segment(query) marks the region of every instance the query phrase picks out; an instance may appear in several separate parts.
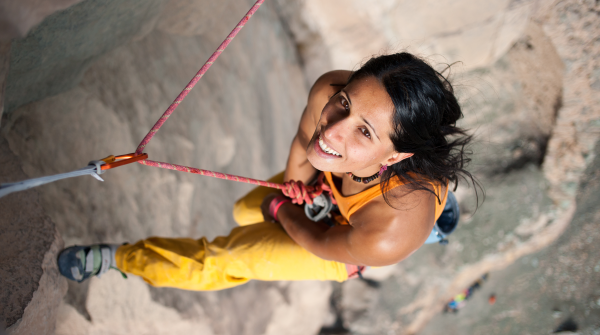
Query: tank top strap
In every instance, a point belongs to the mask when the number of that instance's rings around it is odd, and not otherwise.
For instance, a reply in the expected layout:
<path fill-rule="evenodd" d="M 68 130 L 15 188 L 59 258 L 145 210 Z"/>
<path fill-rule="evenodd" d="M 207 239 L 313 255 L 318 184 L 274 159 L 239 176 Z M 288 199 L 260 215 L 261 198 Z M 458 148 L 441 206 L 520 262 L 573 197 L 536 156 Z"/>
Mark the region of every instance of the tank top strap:
<path fill-rule="evenodd" d="M 364 205 L 378 196 L 382 195 L 381 188 L 379 184 L 373 186 L 359 193 L 349 196 L 343 196 L 340 190 L 338 190 L 333 181 L 333 177 L 331 172 L 324 172 L 325 177 L 327 182 L 330 187 L 335 198 L 340 212 L 345 219 L 349 220 L 350 216 L 360 209 Z M 398 178 L 394 178 L 389 182 L 388 191 L 396 187 L 405 184 Z"/>
<path fill-rule="evenodd" d="M 323 172 L 327 183 L 329 185 L 336 200 L 340 213 L 347 222 L 352 215 L 370 201 L 379 196 L 382 195 L 381 188 L 379 184 L 373 186 L 359 193 L 349 196 L 343 196 L 334 184 L 331 172 Z M 430 182 L 434 189 L 435 194 L 440 198 L 441 202 L 440 204 L 436 199 L 435 213 L 436 221 L 441 214 L 445 206 L 447 197 L 448 189 L 447 184 L 444 194 L 442 194 L 442 185 L 439 183 Z M 390 179 L 388 186 L 386 187 L 386 191 L 405 184 L 405 183 L 399 176 L 394 178 Z"/>

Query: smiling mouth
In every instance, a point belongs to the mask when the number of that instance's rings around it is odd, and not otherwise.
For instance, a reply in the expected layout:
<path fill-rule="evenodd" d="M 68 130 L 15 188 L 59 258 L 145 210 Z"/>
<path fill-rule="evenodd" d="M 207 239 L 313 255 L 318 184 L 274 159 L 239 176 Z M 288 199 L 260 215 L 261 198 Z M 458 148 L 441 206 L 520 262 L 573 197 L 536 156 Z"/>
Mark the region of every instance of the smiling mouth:
<path fill-rule="evenodd" d="M 329 147 L 325 144 L 321 136 L 321 134 L 319 134 L 318 143 L 320 148 L 326 153 L 339 157 L 341 157 L 341 154 Z"/>

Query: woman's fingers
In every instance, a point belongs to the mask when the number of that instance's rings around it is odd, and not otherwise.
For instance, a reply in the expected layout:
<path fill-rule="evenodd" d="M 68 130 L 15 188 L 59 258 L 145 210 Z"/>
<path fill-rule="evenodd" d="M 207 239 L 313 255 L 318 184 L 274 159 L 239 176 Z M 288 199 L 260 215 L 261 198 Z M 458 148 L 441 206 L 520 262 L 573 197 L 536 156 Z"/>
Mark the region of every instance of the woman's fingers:
<path fill-rule="evenodd" d="M 309 204 L 313 204 L 313 199 L 318 196 L 323 192 L 323 188 L 321 184 L 318 183 L 316 186 L 310 186 L 304 185 L 302 181 L 296 181 L 292 180 L 284 183 L 283 194 L 291 199 L 294 204 L 302 204 L 305 202 Z"/>

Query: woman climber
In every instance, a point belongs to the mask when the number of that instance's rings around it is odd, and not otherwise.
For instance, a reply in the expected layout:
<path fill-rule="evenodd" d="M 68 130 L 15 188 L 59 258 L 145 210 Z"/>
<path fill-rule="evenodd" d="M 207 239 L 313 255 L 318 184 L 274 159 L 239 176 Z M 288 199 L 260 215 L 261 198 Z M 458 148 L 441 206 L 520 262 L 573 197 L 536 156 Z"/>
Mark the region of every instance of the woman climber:
<path fill-rule="evenodd" d="M 475 182 L 463 165 L 468 161 L 464 148 L 472 138 L 455 125 L 462 113 L 450 83 L 443 76 L 424 61 L 408 53 L 400 53 L 372 58 L 355 72 L 338 70 L 323 74 L 311 88 L 307 104 L 291 147 L 285 172 L 273 177 L 270 181 L 285 182 L 287 189 L 282 193 L 266 187 L 258 187 L 235 203 L 233 214 L 238 226 L 227 236 L 218 237 L 211 242 L 205 239 L 151 237 L 133 244 L 113 245 L 73 246 L 62 251 L 58 259 L 59 269 L 65 277 L 80 282 L 94 275 L 99 275 L 111 268 L 141 277 L 151 285 L 174 287 L 191 290 L 217 290 L 233 287 L 251 280 L 329 280 L 344 281 L 366 266 L 383 266 L 396 263 L 404 259 L 424 244 L 452 196 L 448 191 L 449 183 L 457 184 L 460 176 Z M 312 197 L 322 190 L 337 204 L 337 210 L 330 213 L 327 220 L 311 221 L 300 204 L 312 201 Z M 450 206 L 454 219 L 458 215 L 456 206 Z M 316 180 L 321 181 L 315 186 L 305 186 Z"/>

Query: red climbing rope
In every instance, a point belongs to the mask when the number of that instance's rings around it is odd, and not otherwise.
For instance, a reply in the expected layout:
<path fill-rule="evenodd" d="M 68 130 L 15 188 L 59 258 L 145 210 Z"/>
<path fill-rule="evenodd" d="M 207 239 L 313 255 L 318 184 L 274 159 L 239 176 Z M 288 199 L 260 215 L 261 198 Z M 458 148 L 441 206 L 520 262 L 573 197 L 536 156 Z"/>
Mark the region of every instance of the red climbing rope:
<path fill-rule="evenodd" d="M 141 154 L 143 150 L 153 137 L 191 90 L 202 77 L 233 39 L 262 4 L 265 0 L 258 0 L 251 8 L 242 19 L 205 63 L 193 78 L 186 86 L 169 107 L 163 114 L 144 138 L 136 150 L 136 154 Z"/>
<path fill-rule="evenodd" d="M 322 185 L 322 181 L 316 186 L 307 186 L 300 183 L 293 182 L 284 184 L 275 183 L 212 171 L 183 166 L 175 164 L 160 162 L 145 159 L 143 160 L 138 160 L 138 163 L 150 166 L 203 175 L 228 180 L 230 180 L 264 186 L 283 190 L 286 195 L 294 199 L 295 204 L 305 202 L 312 203 L 312 199 L 321 194 L 323 189 Z M 169 107 L 163 114 L 144 138 L 136 150 L 135 155 L 141 155 L 145 147 L 187 95 L 238 33 L 262 4 L 265 0 L 258 0 L 205 63 L 193 78 L 186 86 Z"/>
<path fill-rule="evenodd" d="M 102 171 L 135 162 L 150 166 L 197 174 L 274 188 L 283 190 L 284 194 L 294 199 L 295 203 L 307 202 L 312 204 L 312 199 L 321 194 L 326 187 L 322 185 L 322 181 L 315 186 L 306 186 L 301 183 L 292 182 L 281 184 L 264 181 L 216 172 L 173 164 L 148 160 L 148 155 L 142 151 L 191 90 L 206 72 L 262 4 L 265 0 L 258 0 L 215 51 L 154 125 L 141 142 L 134 153 L 115 157 L 111 155 L 103 159 L 103 165 L 98 161 L 93 161 L 88 167 L 73 172 L 47 177 L 38 178 L 34 180 L 0 185 L 0 197 L 6 194 L 54 181 L 81 175 L 90 174 L 101 180 L 98 174 Z"/>
<path fill-rule="evenodd" d="M 205 176 L 210 176 L 216 178 L 241 182 L 263 186 L 279 189 L 284 189 L 284 185 L 276 183 L 254 179 L 233 175 L 190 167 L 174 164 L 149 160 L 143 160 L 138 162 L 148 166 L 150 166 L 174 170 L 183 172 L 187 172 L 191 173 L 198 174 Z"/>
<path fill-rule="evenodd" d="M 210 57 L 163 114 L 143 139 L 136 150 L 136 154 L 141 154 L 145 147 L 183 100 L 220 55 L 258 9 L 265 0 L 258 0 L 251 8 Z M 283 185 L 254 179 L 205 170 L 168 163 L 154 161 L 145 159 L 137 162 L 145 165 L 198 174 L 222 179 L 231 180 L 280 189 L 282 189 Z"/>

